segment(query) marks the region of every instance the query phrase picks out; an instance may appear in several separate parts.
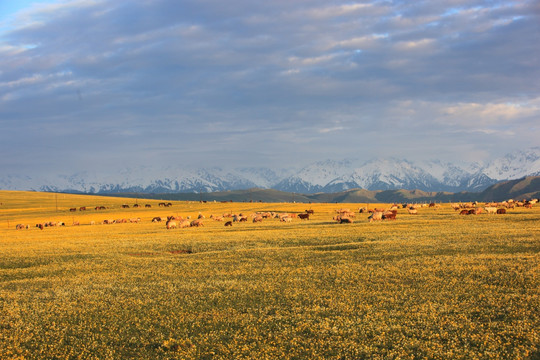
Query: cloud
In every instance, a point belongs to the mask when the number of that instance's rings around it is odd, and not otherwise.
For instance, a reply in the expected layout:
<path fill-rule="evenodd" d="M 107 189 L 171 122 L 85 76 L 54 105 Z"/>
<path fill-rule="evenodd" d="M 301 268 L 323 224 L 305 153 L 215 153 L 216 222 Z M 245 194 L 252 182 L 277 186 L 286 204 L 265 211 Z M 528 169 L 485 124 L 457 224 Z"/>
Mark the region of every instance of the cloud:
<path fill-rule="evenodd" d="M 425 137 L 444 132 L 449 139 L 432 143 L 444 157 L 456 142 L 468 148 L 491 147 L 493 138 L 519 138 L 525 147 L 539 144 L 531 132 L 537 129 L 540 70 L 536 60 L 540 54 L 536 41 L 540 34 L 538 8 L 533 2 L 483 1 L 392 2 L 310 2 L 193 1 L 145 1 L 73 0 L 41 4 L 18 13 L 13 21 L 5 21 L 0 37 L 0 151 L 15 157 L 29 150 L 36 155 L 23 157 L 25 162 L 41 162 L 69 154 L 72 163 L 54 164 L 55 168 L 78 166 L 77 157 L 88 159 L 92 150 L 101 158 L 91 166 L 109 162 L 106 154 L 114 153 L 112 163 L 124 158 L 126 162 L 144 161 L 154 163 L 179 159 L 209 166 L 219 158 L 220 166 L 241 152 L 246 154 L 243 161 L 250 164 L 275 163 L 281 154 L 296 154 L 288 160 L 298 165 L 321 157 L 340 157 L 344 144 L 357 143 L 376 151 L 386 151 L 388 143 L 403 143 L 403 137 L 419 145 Z M 411 157 L 425 152 L 420 145 L 406 148 Z"/>

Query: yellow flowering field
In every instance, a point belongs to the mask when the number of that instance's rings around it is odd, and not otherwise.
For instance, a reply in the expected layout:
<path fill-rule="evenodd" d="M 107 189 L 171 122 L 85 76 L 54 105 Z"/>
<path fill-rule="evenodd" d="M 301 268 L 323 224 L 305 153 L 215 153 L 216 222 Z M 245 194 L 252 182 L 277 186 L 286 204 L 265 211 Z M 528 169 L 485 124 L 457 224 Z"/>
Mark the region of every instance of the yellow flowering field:
<path fill-rule="evenodd" d="M 359 207 L 389 207 L 389 204 L 329 204 L 185 202 L 173 201 L 170 207 L 157 206 L 163 201 L 46 193 L 0 191 L 0 359 L 539 359 L 540 353 L 540 207 L 509 209 L 505 215 L 460 215 L 447 204 L 419 209 L 415 216 L 400 208 L 396 219 L 369 223 L 367 213 L 359 213 Z M 194 219 L 204 215 L 202 227 L 166 229 L 165 222 L 152 222 L 152 218 L 172 216 Z M 272 217 L 253 223 L 251 215 L 257 212 L 298 214 L 313 209 L 310 220 L 293 219 L 288 223 Z M 339 208 L 348 208 L 357 214 L 353 224 L 339 224 L 332 220 Z M 229 227 L 211 217 L 242 213 L 248 216 L 247 222 L 235 222 Z M 38 228 L 36 224 L 56 222 L 57 226 Z"/>

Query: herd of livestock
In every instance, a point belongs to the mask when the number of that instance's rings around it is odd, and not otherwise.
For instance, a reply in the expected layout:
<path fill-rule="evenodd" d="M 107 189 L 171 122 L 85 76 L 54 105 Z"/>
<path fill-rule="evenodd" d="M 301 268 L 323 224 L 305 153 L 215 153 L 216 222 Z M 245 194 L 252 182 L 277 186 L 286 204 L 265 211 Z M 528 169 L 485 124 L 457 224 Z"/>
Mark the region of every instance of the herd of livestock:
<path fill-rule="evenodd" d="M 256 212 L 249 215 L 228 213 L 220 215 L 210 215 L 209 219 L 224 222 L 224 226 L 231 226 L 235 223 L 249 222 L 257 223 L 267 219 L 277 219 L 281 222 L 290 223 L 293 219 L 308 220 L 315 210 L 310 209 L 300 213 Z M 477 202 L 461 203 L 452 203 L 451 207 L 460 215 L 497 214 L 506 214 L 507 209 L 512 209 L 516 207 L 530 208 L 537 203 L 537 199 L 519 201 L 509 200 L 497 203 L 487 203 L 481 204 Z M 418 215 L 418 208 L 429 207 L 439 208 L 440 204 L 431 203 L 417 204 L 404 203 L 406 204 L 394 204 L 386 208 L 373 208 L 363 207 L 358 209 L 358 214 L 369 213 L 367 218 L 369 222 L 389 220 L 396 220 L 399 209 L 406 209 L 410 215 Z M 205 216 L 200 213 L 195 220 L 188 216 L 184 218 L 180 216 L 155 217 L 151 220 L 154 224 L 164 222 L 167 229 L 194 227 L 203 227 Z M 338 209 L 332 219 L 340 224 L 353 223 L 356 217 L 356 212 L 349 209 Z M 104 219 L 100 224 L 138 223 L 142 220 L 138 217 L 136 218 Z M 65 226 L 65 222 L 48 221 L 34 225 L 41 230 L 48 227 Z M 15 229 L 28 229 L 32 226 L 27 224 L 17 224 Z M 173 203 L 159 203 L 159 207 L 170 207 Z M 95 210 L 106 210 L 105 206 L 95 206 Z M 80 225 L 79 221 L 73 220 L 72 226 Z M 80 207 L 78 211 L 86 211 L 88 207 Z M 69 208 L 70 213 L 78 210 L 76 208 Z M 130 208 L 125 203 L 121 208 Z M 150 208 L 151 204 L 146 204 L 144 208 Z M 96 221 L 91 221 L 89 225 L 95 225 Z M 142 205 L 136 204 L 132 207 L 142 207 Z"/>

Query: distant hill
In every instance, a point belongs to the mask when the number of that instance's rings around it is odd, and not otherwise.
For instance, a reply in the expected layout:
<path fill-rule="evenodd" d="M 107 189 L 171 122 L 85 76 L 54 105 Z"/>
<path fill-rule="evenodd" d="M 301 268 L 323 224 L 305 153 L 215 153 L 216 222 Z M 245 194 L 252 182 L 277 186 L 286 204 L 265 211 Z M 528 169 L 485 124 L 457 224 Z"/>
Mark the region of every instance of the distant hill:
<path fill-rule="evenodd" d="M 540 198 L 540 176 L 531 176 L 520 179 L 501 182 L 493 185 L 481 192 L 461 192 L 457 193 L 445 192 L 430 192 L 419 190 L 375 190 L 353 189 L 332 193 L 301 194 L 269 189 L 253 189 L 206 193 L 164 193 L 160 194 L 122 193 L 113 193 L 108 195 L 131 197 L 136 197 L 166 200 L 206 201 L 261 202 L 336 203 L 383 203 L 424 202 L 442 202 L 489 201 L 501 201 L 509 199 Z"/>
<path fill-rule="evenodd" d="M 507 199 L 523 199 L 540 198 L 540 176 L 531 176 L 520 179 L 505 181 L 492 185 L 481 193 L 483 201 L 501 201 Z"/>

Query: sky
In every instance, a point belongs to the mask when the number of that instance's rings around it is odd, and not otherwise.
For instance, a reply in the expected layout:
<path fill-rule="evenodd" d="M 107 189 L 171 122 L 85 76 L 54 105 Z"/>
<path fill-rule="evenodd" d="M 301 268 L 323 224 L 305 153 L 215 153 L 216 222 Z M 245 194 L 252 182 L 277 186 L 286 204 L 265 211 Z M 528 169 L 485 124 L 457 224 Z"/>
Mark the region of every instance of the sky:
<path fill-rule="evenodd" d="M 0 168 L 3 174 L 68 173 L 83 170 L 113 172 L 125 167 L 259 167 L 281 168 L 300 167 L 318 160 L 365 159 L 392 157 L 413 161 L 436 159 L 458 163 L 473 161 L 484 162 L 516 150 L 540 145 L 540 2 L 484 0 L 383 1 L 273 0 L 119 0 L 23 1 L 0 1 L 0 154 Z"/>

